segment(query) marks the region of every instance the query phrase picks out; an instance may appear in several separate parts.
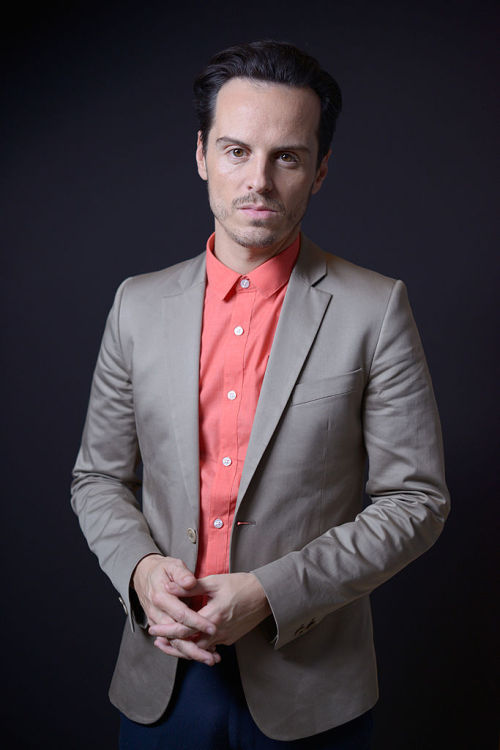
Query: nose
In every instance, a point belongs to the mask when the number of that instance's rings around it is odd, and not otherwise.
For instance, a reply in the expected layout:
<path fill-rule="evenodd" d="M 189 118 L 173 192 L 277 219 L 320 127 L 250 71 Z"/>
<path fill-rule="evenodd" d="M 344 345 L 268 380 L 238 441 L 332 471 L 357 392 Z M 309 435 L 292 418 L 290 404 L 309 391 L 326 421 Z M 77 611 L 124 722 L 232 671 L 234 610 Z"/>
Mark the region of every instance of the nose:
<path fill-rule="evenodd" d="M 249 164 L 249 170 L 247 176 L 247 187 L 249 191 L 253 191 L 261 194 L 270 192 L 273 187 L 270 164 L 266 158 L 254 158 Z"/>

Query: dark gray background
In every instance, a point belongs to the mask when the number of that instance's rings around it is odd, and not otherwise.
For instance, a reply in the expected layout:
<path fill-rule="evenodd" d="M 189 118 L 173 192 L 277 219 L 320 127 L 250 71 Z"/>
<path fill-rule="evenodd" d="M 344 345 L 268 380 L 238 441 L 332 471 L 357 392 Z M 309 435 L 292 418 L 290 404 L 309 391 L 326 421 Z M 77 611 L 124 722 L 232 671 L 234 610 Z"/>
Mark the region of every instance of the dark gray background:
<path fill-rule="evenodd" d="M 191 105 L 191 81 L 214 51 L 234 42 L 269 37 L 291 41 L 316 55 L 342 84 L 344 103 L 327 182 L 311 205 L 304 229 L 327 250 L 406 282 L 429 361 L 442 418 L 453 513 L 436 547 L 372 595 L 382 694 L 376 712 L 376 750 L 489 750 L 497 747 L 494 694 L 496 649 L 493 576 L 498 538 L 494 444 L 496 296 L 493 287 L 498 238 L 493 218 L 496 182 L 498 105 L 494 99 L 498 16 L 493 2 L 308 2 L 195 3 L 188 0 L 173 10 L 161 2 L 44 3 L 20 6 L 4 19 L 2 48 L 6 67 L 2 129 L 2 278 L 4 379 L 2 417 L 5 426 L 2 522 L 4 700 L 1 735 L 13 749 L 40 747 L 106 750 L 115 746 L 117 720 L 106 696 L 124 617 L 115 593 L 88 550 L 69 506 L 70 473 L 78 448 L 92 372 L 103 326 L 116 286 L 125 276 L 157 269 L 200 252 L 212 227 L 204 185 L 196 175 L 194 157 L 196 125 Z"/>

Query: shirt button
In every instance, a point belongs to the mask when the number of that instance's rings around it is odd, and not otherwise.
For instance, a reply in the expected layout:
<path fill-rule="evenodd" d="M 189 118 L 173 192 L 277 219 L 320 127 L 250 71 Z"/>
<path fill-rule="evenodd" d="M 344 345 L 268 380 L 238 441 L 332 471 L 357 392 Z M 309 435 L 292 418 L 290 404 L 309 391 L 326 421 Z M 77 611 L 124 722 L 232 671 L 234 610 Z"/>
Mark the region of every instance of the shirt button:
<path fill-rule="evenodd" d="M 232 462 L 231 458 L 226 456 L 222 460 L 223 465 L 227 467 L 231 465 L 232 463 Z"/>
<path fill-rule="evenodd" d="M 215 519 L 213 523 L 214 527 L 218 529 L 222 528 L 224 524 L 222 520 L 218 518 L 216 519 Z"/>
<path fill-rule="evenodd" d="M 230 400 L 235 400 L 237 396 L 236 392 L 234 390 L 230 390 L 227 394 L 227 398 Z"/>
<path fill-rule="evenodd" d="M 241 326 L 238 326 L 234 328 L 234 334 L 238 336 L 240 336 L 243 334 L 244 330 Z"/>
<path fill-rule="evenodd" d="M 249 287 L 250 286 L 250 282 L 249 279 L 246 278 L 242 278 L 240 282 L 240 286 L 245 289 Z"/>

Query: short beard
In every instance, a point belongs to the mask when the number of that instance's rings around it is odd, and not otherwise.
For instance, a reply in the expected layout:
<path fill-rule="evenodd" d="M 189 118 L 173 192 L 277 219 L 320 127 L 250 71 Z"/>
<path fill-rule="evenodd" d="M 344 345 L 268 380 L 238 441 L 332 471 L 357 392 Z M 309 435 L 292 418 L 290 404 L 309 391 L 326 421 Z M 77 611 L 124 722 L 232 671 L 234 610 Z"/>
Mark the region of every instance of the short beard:
<path fill-rule="evenodd" d="M 238 233 L 231 230 L 226 226 L 224 226 L 225 231 L 232 240 L 241 246 L 250 249 L 264 249 L 273 245 L 277 242 L 278 238 L 274 233 L 261 237 L 248 233 Z M 263 222 L 257 220 L 251 225 L 256 228 L 265 226 Z"/>
<path fill-rule="evenodd" d="M 212 200 L 208 179 L 206 183 L 210 207 L 214 216 L 224 228 L 228 236 L 237 244 L 248 249 L 265 249 L 274 245 L 279 241 L 279 234 L 272 232 L 263 237 L 255 236 L 251 231 L 245 232 L 237 232 L 228 228 L 225 224 L 226 219 L 230 216 L 230 211 L 216 203 Z M 305 214 L 312 192 L 312 185 L 301 214 L 297 217 L 293 217 L 294 221 L 293 225 L 288 233 L 289 238 L 300 224 Z M 264 202 L 268 207 L 282 214 L 286 213 L 284 207 L 279 201 L 267 198 Z M 247 195 L 237 199 L 232 202 L 232 209 L 236 208 L 240 205 L 255 202 L 253 195 Z M 252 220 L 251 227 L 256 228 L 266 228 L 266 223 L 256 218 Z"/>

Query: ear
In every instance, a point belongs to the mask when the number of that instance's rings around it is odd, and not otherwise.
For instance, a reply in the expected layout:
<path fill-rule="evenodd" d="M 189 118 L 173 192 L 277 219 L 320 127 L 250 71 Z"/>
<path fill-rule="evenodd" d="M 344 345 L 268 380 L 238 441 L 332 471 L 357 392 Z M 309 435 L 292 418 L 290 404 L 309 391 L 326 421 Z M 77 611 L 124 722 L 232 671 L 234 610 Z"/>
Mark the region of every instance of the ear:
<path fill-rule="evenodd" d="M 315 194 L 319 191 L 326 176 L 328 172 L 328 161 L 332 152 L 331 153 L 331 148 L 323 158 L 319 166 L 313 185 L 311 193 Z"/>
<path fill-rule="evenodd" d="M 198 131 L 197 137 L 196 158 L 198 172 L 201 178 L 206 181 L 208 178 L 206 166 L 206 163 L 201 135 L 201 131 Z"/>

